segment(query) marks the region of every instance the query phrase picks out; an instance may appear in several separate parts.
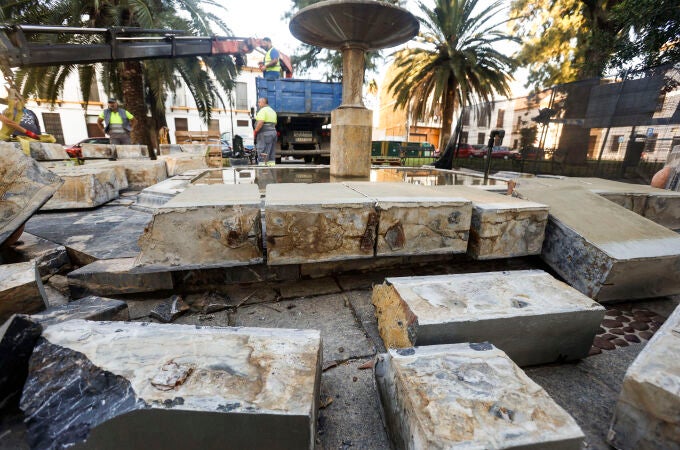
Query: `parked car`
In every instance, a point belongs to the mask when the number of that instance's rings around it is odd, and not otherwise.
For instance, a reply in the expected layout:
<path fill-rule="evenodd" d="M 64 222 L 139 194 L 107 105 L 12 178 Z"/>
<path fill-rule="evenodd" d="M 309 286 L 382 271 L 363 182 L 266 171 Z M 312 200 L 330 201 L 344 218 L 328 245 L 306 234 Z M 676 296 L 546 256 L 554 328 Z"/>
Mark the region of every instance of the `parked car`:
<path fill-rule="evenodd" d="M 493 146 L 492 151 L 491 158 L 512 159 L 521 159 L 521 155 L 519 152 L 511 150 L 505 146 Z M 488 153 L 488 147 L 475 151 L 474 157 L 480 157 L 485 158 Z"/>
<path fill-rule="evenodd" d="M 474 155 L 475 151 L 474 147 L 470 144 L 466 143 L 461 143 L 459 144 L 458 145 L 458 150 L 457 157 L 460 158 L 472 158 Z"/>
<path fill-rule="evenodd" d="M 72 158 L 82 158 L 82 154 L 81 147 L 82 144 L 110 144 L 110 138 L 106 137 L 92 137 L 79 141 L 78 143 L 68 146 L 64 146 L 66 153 Z"/>

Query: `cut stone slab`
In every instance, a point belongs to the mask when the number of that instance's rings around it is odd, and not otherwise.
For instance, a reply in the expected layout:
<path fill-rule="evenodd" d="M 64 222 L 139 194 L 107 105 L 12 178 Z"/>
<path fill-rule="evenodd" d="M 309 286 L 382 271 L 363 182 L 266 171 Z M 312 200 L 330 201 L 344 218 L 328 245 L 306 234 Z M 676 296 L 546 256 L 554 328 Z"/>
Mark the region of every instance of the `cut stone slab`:
<path fill-rule="evenodd" d="M 9 237 L 18 232 L 22 225 L 44 205 L 63 183 L 57 175 L 43 168 L 33 159 L 27 156 L 12 143 L 0 142 L 0 244 L 4 243 Z"/>
<path fill-rule="evenodd" d="M 181 151 L 187 153 L 204 156 L 207 154 L 209 145 L 204 144 L 180 144 Z"/>
<path fill-rule="evenodd" d="M 263 262 L 260 202 L 260 194 L 256 185 L 204 185 L 190 187 L 162 206 L 154 210 L 153 218 L 138 241 L 141 251 L 135 262 L 137 268 L 166 270 L 171 267 L 177 270 L 196 268 L 225 267 L 256 264 Z"/>
<path fill-rule="evenodd" d="M 28 314 L 37 312 L 43 310 L 48 305 L 47 298 L 35 261 L 21 263 L 0 265 L 0 322 L 4 322 L 13 314 Z"/>
<path fill-rule="evenodd" d="M 110 144 L 81 144 L 81 154 L 84 159 L 115 159 L 115 146 Z"/>
<path fill-rule="evenodd" d="M 150 292 L 174 289 L 172 275 L 168 272 L 133 273 L 134 263 L 134 258 L 120 258 L 118 259 L 109 259 L 97 261 L 69 273 L 68 278 L 69 287 L 72 297 L 77 298 L 87 295 L 113 295 Z"/>
<path fill-rule="evenodd" d="M 580 187 L 568 187 L 552 188 L 533 183 L 527 184 L 521 179 L 514 192 L 522 198 L 550 205 L 550 214 L 541 256 L 554 270 L 572 286 L 588 296 L 601 302 L 656 297 L 680 293 L 680 235 Z"/>
<path fill-rule="evenodd" d="M 378 215 L 374 207 L 374 201 L 340 183 L 309 184 L 297 183 L 288 184 L 270 184 L 266 186 L 265 205 L 265 215 L 268 265 L 274 265 L 319 262 L 373 257 L 378 223 Z"/>
<path fill-rule="evenodd" d="M 516 364 L 523 366 L 577 360 L 587 356 L 605 312 L 604 308 L 579 292 L 540 270 L 516 271 L 396 278 L 387 278 L 385 284 L 374 286 L 373 297 L 380 333 L 386 347 L 391 348 L 470 342 L 490 342 L 507 353 Z"/>
<path fill-rule="evenodd" d="M 104 167 L 115 168 L 123 171 L 126 182 L 126 188 L 134 190 L 141 190 L 161 182 L 167 179 L 167 171 L 165 161 L 154 161 L 144 157 L 147 159 L 108 161 L 101 161 L 87 164 L 87 167 Z"/>
<path fill-rule="evenodd" d="M 183 314 L 187 312 L 190 308 L 183 300 L 182 296 L 178 295 L 174 295 L 169 299 L 160 303 L 153 308 L 150 313 L 150 316 L 164 323 L 170 323 Z"/>
<path fill-rule="evenodd" d="M 101 167 L 76 166 L 55 168 L 52 170 L 63 179 L 64 183 L 47 203 L 40 209 L 44 211 L 71 209 L 85 209 L 94 208 L 118 197 L 120 190 L 124 189 L 120 176 L 114 169 Z"/>
<path fill-rule="evenodd" d="M 548 219 L 548 206 L 476 188 L 464 186 L 450 186 L 442 185 L 431 187 L 435 191 L 467 199 L 472 201 L 472 217 L 468 253 L 472 257 L 479 260 L 515 257 L 540 254 L 545 234 L 545 229 Z"/>
<path fill-rule="evenodd" d="M 126 159 L 149 159 L 149 154 L 148 149 L 146 145 L 115 145 L 115 152 L 117 160 Z"/>
<path fill-rule="evenodd" d="M 167 155 L 173 153 L 182 153 L 181 146 L 177 144 L 160 144 L 159 147 L 159 154 L 162 155 Z"/>
<path fill-rule="evenodd" d="M 36 262 L 41 277 L 59 272 L 62 268 L 70 263 L 70 261 L 65 247 L 45 239 L 41 238 L 30 233 L 24 232 L 17 243 L 11 247 L 11 253 L 10 257 L 13 262 L 25 262 L 33 260 Z"/>
<path fill-rule="evenodd" d="M 201 155 L 186 153 L 174 153 L 172 154 L 159 156 L 157 160 L 165 161 L 167 169 L 168 176 L 172 177 L 173 176 L 182 174 L 192 170 L 203 169 L 207 169 L 208 167 L 207 161 L 205 156 Z"/>
<path fill-rule="evenodd" d="M 423 186 L 406 183 L 387 183 L 351 182 L 346 184 L 349 188 L 358 192 L 373 200 L 379 215 L 377 237 L 376 256 L 444 254 L 464 253 L 468 246 L 472 206 L 470 201 L 446 192 L 439 192 Z"/>
<path fill-rule="evenodd" d="M 52 161 L 69 160 L 70 156 L 66 152 L 61 144 L 53 143 L 31 142 L 30 145 L 30 156 L 38 161 Z"/>
<path fill-rule="evenodd" d="M 190 186 L 193 178 L 182 175 L 178 175 L 155 184 L 144 189 L 138 196 L 136 204 L 146 208 L 153 209 L 163 205 Z"/>
<path fill-rule="evenodd" d="M 46 328 L 31 358 L 31 368 L 20 405 L 26 415 L 29 444 L 34 448 L 80 445 L 100 449 L 147 448 L 151 442 L 155 448 L 219 448 L 314 449 L 317 405 L 320 379 L 321 339 L 318 331 L 245 328 L 219 328 L 141 323 L 92 322 L 73 320 Z"/>
<path fill-rule="evenodd" d="M 464 449 L 481 448 L 522 448 L 581 449 L 585 436 L 572 417 L 551 399 L 549 395 L 531 379 L 501 351 L 489 343 L 477 344 L 465 343 L 394 350 L 377 356 L 375 376 L 388 430 L 394 447 L 402 449 L 457 448 Z"/>
<path fill-rule="evenodd" d="M 646 448 L 663 449 L 680 449 L 678 438 L 680 434 L 680 307 L 676 309 L 648 343 L 628 369 L 624 378 L 622 390 L 617 404 L 608 438 L 611 445 L 622 450 Z"/>

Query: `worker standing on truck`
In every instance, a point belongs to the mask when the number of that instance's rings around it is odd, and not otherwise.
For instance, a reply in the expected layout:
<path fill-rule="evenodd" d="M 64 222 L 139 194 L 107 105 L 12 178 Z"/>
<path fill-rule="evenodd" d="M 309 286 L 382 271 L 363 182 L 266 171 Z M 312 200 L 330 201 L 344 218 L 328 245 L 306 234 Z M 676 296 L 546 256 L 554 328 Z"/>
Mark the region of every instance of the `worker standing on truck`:
<path fill-rule="evenodd" d="M 108 108 L 100 113 L 97 124 L 102 132 L 109 135 L 111 144 L 128 145 L 131 143 L 130 138 L 130 133 L 135 120 L 134 116 L 123 108 L 119 106 L 116 98 L 109 98 L 108 103 Z"/>
<path fill-rule="evenodd" d="M 275 164 L 275 148 L 277 137 L 276 127 L 277 119 L 277 114 L 268 104 L 268 99 L 264 97 L 258 98 L 258 111 L 255 117 L 256 121 L 254 132 L 256 137 L 256 148 L 259 161 L 263 161 L 269 164 Z"/>
<path fill-rule="evenodd" d="M 265 37 L 261 46 L 266 52 L 265 57 L 263 62 L 260 62 L 259 67 L 263 72 L 264 78 L 274 80 L 280 78 L 281 71 L 280 56 L 278 51 L 273 46 L 270 38 Z"/>

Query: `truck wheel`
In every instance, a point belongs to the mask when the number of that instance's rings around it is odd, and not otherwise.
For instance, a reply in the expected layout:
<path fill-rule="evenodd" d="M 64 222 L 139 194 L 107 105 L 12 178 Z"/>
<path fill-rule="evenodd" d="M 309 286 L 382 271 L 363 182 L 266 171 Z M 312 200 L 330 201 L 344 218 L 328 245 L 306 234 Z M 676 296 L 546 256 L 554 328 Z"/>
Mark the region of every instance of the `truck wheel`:
<path fill-rule="evenodd" d="M 313 157 L 311 156 L 304 156 L 305 163 L 308 164 L 313 162 Z"/>

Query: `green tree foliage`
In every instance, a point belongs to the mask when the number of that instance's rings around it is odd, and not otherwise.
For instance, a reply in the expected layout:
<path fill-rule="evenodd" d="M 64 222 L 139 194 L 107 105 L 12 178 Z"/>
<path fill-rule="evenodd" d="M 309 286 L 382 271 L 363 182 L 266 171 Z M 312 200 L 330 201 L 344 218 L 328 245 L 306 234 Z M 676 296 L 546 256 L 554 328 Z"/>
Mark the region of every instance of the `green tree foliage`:
<path fill-rule="evenodd" d="M 675 64 L 680 63 L 680 6 L 676 0 L 623 0 L 613 8 L 612 18 L 621 28 L 615 47 L 616 52 L 610 63 L 613 68 L 625 68 L 642 69 L 667 64 Z"/>
<path fill-rule="evenodd" d="M 340 52 L 310 45 L 304 43 L 299 46 L 294 55 L 291 56 L 291 62 L 295 71 L 299 74 L 303 75 L 308 73 L 313 70 L 322 69 L 325 71 L 324 78 L 328 81 L 340 81 L 342 77 L 342 56 Z M 371 51 L 366 53 L 365 61 L 366 67 L 366 73 L 371 73 L 377 71 L 377 65 L 381 62 L 382 58 L 381 53 L 376 51 Z M 311 5 L 323 0 L 291 0 L 292 4 L 291 11 L 284 17 L 289 20 L 297 11 Z M 404 2 L 398 0 L 385 0 L 384 2 L 396 5 L 399 5 Z"/>
<path fill-rule="evenodd" d="M 536 125 L 529 125 L 531 126 L 524 127 L 520 129 L 520 148 L 525 149 L 530 146 L 535 144 L 538 134 L 538 129 Z"/>
<path fill-rule="evenodd" d="M 621 0 L 513 0 L 511 8 L 511 16 L 514 20 L 514 33 L 522 39 L 522 47 L 516 56 L 520 65 L 529 67 L 529 84 L 539 89 L 553 85 L 587 78 L 603 76 L 622 26 L 613 19 L 612 11 Z"/>
<path fill-rule="evenodd" d="M 71 65 L 19 69 L 17 80 L 24 94 L 47 99 L 54 102 L 62 92 L 66 78 L 72 73 L 78 73 L 82 93 L 85 103 L 89 101 L 90 88 L 98 71 L 107 91 L 113 95 L 122 98 L 126 108 L 138 118 L 133 134 L 135 141 L 153 144 L 149 131 L 165 124 L 165 103 L 167 92 L 174 90 L 183 78 L 196 102 L 199 112 L 206 123 L 211 119 L 212 109 L 224 104 L 216 89 L 216 83 L 228 92 L 232 91 L 237 70 L 231 57 L 223 55 L 203 58 L 194 57 L 163 60 L 132 61 L 91 65 Z M 5 21 L 21 24 L 64 25 L 80 27 L 99 27 L 106 28 L 116 26 L 182 30 L 191 35 L 211 35 L 216 27 L 223 34 L 229 34 L 229 30 L 225 23 L 214 14 L 204 11 L 204 7 L 222 8 L 215 0 L 19 0 L 0 7 L 0 13 Z M 102 42 L 103 35 L 64 35 L 41 36 L 51 42 L 86 43 Z M 149 105 L 154 123 L 147 123 Z"/>
<path fill-rule="evenodd" d="M 433 10 L 420 1 L 418 7 L 423 16 L 421 20 L 421 31 L 412 47 L 396 52 L 393 66 L 396 70 L 388 87 L 396 99 L 395 109 L 400 108 L 410 109 L 412 120 L 427 119 L 442 113 L 442 127 L 441 136 L 450 135 L 454 110 L 468 105 L 494 102 L 495 95 L 510 95 L 509 81 L 515 65 L 512 59 L 496 50 L 500 44 L 514 39 L 499 28 L 503 21 L 498 19 L 501 6 L 500 0 L 485 8 L 480 7 L 478 0 L 435 0 Z M 447 142 L 440 142 L 441 149 Z"/>

